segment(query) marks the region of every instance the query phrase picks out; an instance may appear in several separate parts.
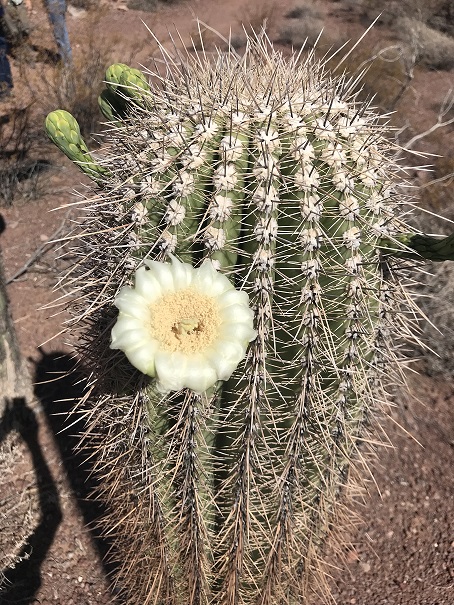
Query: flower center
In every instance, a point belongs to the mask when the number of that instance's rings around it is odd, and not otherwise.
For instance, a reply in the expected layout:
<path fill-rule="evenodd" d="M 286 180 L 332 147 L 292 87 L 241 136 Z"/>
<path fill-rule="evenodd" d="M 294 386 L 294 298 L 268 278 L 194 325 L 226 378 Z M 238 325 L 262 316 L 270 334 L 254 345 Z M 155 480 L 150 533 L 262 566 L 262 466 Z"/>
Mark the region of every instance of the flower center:
<path fill-rule="evenodd" d="M 203 351 L 215 341 L 219 334 L 219 329 L 221 322 L 219 311 L 214 298 L 204 295 L 190 287 L 182 290 L 164 295 L 160 299 L 150 306 L 150 328 L 152 337 L 159 341 L 164 349 L 171 352 L 194 353 Z"/>

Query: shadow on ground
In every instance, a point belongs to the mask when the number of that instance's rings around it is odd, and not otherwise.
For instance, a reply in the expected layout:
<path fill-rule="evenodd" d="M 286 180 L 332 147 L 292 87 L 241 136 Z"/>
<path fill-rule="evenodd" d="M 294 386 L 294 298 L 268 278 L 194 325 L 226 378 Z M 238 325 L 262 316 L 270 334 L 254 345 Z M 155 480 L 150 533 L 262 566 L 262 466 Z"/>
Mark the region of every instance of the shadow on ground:
<path fill-rule="evenodd" d="M 4 414 L 0 422 L 0 442 L 4 440 L 11 431 L 16 431 L 27 446 L 31 457 L 35 474 L 38 493 L 38 501 L 40 512 L 40 521 L 21 549 L 18 554 L 18 563 L 11 569 L 3 570 L 0 575 L 2 578 L 1 603 L 31 603 L 41 583 L 40 569 L 50 547 L 62 518 L 58 491 L 38 440 L 38 422 L 35 412 L 28 407 L 23 396 L 6 401 L 6 406 Z"/>
<path fill-rule="evenodd" d="M 36 365 L 34 380 L 34 391 L 44 410 L 44 420 L 51 430 L 71 488 L 84 519 L 84 524 L 90 528 L 92 541 L 102 561 L 112 546 L 97 535 L 93 528 L 104 512 L 102 505 L 89 497 L 96 487 L 96 478 L 90 471 L 89 459 L 91 454 L 90 450 L 78 448 L 78 434 L 82 425 L 81 412 L 75 411 L 75 405 L 83 393 L 84 383 L 83 373 L 75 371 L 75 364 L 71 357 L 61 352 L 45 353 L 41 352 L 41 358 Z M 19 553 L 18 562 L 13 568 L 0 570 L 2 585 L 0 591 L 0 603 L 28 605 L 36 602 L 35 597 L 42 583 L 41 568 L 51 546 L 63 517 L 58 488 L 51 473 L 39 436 L 39 419 L 36 412 L 28 407 L 24 397 L 6 401 L 6 409 L 0 421 L 0 444 L 12 430 L 17 432 L 27 447 L 32 461 L 38 493 L 39 522 Z M 107 575 L 113 568 L 104 563 L 104 571 Z"/>

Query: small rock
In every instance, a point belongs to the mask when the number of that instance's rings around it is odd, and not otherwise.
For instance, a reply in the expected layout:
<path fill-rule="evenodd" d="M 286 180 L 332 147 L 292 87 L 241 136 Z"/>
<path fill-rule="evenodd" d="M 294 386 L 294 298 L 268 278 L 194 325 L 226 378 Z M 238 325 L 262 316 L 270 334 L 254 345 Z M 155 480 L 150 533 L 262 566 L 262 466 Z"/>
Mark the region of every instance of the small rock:
<path fill-rule="evenodd" d="M 70 16 L 76 18 L 84 18 L 88 12 L 84 9 L 75 7 L 70 4 L 67 7 L 67 11 Z"/>

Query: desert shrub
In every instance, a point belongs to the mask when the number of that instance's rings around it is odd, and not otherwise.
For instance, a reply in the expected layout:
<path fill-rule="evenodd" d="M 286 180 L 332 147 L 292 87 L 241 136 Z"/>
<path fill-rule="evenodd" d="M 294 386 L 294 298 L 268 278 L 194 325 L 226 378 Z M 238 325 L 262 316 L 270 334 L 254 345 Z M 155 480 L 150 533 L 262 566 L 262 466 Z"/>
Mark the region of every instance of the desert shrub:
<path fill-rule="evenodd" d="M 454 296 L 454 267 L 449 263 L 433 263 L 420 274 L 420 282 L 415 288 L 418 295 L 417 304 L 432 323 L 426 322 L 420 325 L 423 332 L 422 341 L 430 344 L 430 349 L 418 349 L 417 353 L 422 357 L 425 369 L 429 374 L 441 374 L 450 379 L 454 378 L 454 307 L 452 303 Z M 422 186 L 419 193 L 419 201 L 421 209 L 428 211 L 420 213 L 418 218 L 414 217 L 412 224 L 421 231 L 433 233 L 452 233 L 452 223 L 445 220 L 454 221 L 454 155 L 431 159 L 432 169 L 432 180 Z"/>
<path fill-rule="evenodd" d="M 440 214 L 454 220 L 454 155 L 449 156 L 435 158 L 432 162 L 432 180 L 421 187 L 420 195 L 422 207 L 427 209 L 435 213 Z M 439 230 L 443 228 L 443 224 L 437 224 L 435 228 Z"/>
<path fill-rule="evenodd" d="M 369 45 L 364 40 L 340 64 L 340 58 L 348 53 L 348 46 L 331 59 L 327 59 L 327 68 L 339 75 L 344 72 L 350 74 L 354 79 L 357 75 L 362 74 L 355 82 L 353 89 L 358 92 L 361 99 L 367 99 L 374 98 L 374 105 L 378 106 L 385 111 L 394 109 L 408 83 L 408 76 L 404 56 L 399 47 L 390 47 L 386 49 L 382 49 Z"/>
<path fill-rule="evenodd" d="M 304 45 L 310 49 L 314 46 L 323 28 L 324 23 L 321 12 L 312 4 L 308 4 L 304 3 L 297 6 L 285 15 L 286 21 L 279 33 L 279 42 L 291 45 L 296 49 Z"/>
<path fill-rule="evenodd" d="M 247 27 L 250 27 L 253 31 L 258 32 L 266 25 L 266 28 L 269 33 L 272 30 L 275 20 L 278 15 L 278 7 L 277 0 L 255 0 L 255 2 L 246 2 L 239 13 L 237 19 L 238 22 Z"/>
<path fill-rule="evenodd" d="M 76 8 L 82 9 L 89 10 L 96 8 L 99 4 L 98 0 L 70 0 L 70 4 Z"/>
<path fill-rule="evenodd" d="M 179 0 L 128 0 L 127 3 L 128 8 L 136 10 L 149 11 L 154 11 L 158 8 L 160 4 L 175 4 L 179 2 Z"/>
<path fill-rule="evenodd" d="M 404 17 L 409 17 L 416 18 L 420 21 L 443 31 L 447 31 L 453 26 L 454 6 L 451 0 L 347 0 L 348 8 L 357 10 L 363 18 L 369 22 L 379 17 L 379 22 L 388 25 L 394 25 L 397 19 Z"/>
<path fill-rule="evenodd" d="M 454 37 L 454 3 L 450 0 L 444 0 L 444 1 L 437 10 L 429 16 L 428 23 L 433 28 L 441 31 Z"/>
<path fill-rule="evenodd" d="M 318 39 L 323 28 L 323 21 L 319 21 L 315 20 L 311 21 L 302 21 L 298 20 L 293 22 L 285 24 L 280 31 L 279 36 L 279 42 L 290 45 L 296 49 L 302 47 L 303 45 L 308 48 L 314 47 Z"/>
<path fill-rule="evenodd" d="M 34 199 L 39 197 L 39 177 L 48 166 L 48 162 L 40 157 L 41 148 L 45 138 L 41 125 L 36 123 L 32 111 L 32 104 L 22 108 L 15 108 L 0 117 L 0 204 L 8 205 L 12 204 L 15 198 L 19 195 L 23 198 Z"/>
<path fill-rule="evenodd" d="M 445 262 L 432 265 L 429 272 L 424 275 L 421 286 L 422 294 L 418 299 L 418 305 L 421 309 L 431 320 L 432 324 L 425 322 L 423 328 L 423 340 L 430 343 L 430 350 L 420 351 L 424 360 L 425 370 L 430 374 L 441 374 L 450 379 L 454 378 L 454 308 L 452 304 L 454 296 L 454 265 Z"/>
<path fill-rule="evenodd" d="M 300 19 L 298 20 L 307 19 L 314 19 L 321 20 L 322 16 L 320 12 L 314 4 L 304 3 L 300 3 L 284 15 L 286 19 Z"/>
<path fill-rule="evenodd" d="M 158 0 L 128 0 L 127 4 L 128 8 L 135 10 L 148 11 L 155 11 L 158 5 Z"/>
<path fill-rule="evenodd" d="M 454 68 L 454 39 L 448 35 L 438 31 L 432 28 L 420 21 L 415 19 L 404 17 L 399 20 L 396 27 L 405 43 L 415 49 L 416 55 L 416 60 L 433 69 L 448 70 Z"/>
<path fill-rule="evenodd" d="M 93 49 L 84 57 L 75 59 L 72 69 L 58 67 L 55 75 L 54 92 L 58 106 L 71 112 L 77 117 L 82 132 L 87 136 L 96 130 L 100 116 L 97 101 L 97 96 L 102 90 L 100 83 L 104 77 L 104 73 L 109 64 L 109 60 L 101 49 Z"/>

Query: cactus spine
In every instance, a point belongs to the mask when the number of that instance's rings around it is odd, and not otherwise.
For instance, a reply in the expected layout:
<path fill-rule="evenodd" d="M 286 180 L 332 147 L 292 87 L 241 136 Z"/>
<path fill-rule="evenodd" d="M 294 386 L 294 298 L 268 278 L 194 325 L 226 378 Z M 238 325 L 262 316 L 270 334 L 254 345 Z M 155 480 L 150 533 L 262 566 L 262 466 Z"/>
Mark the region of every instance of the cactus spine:
<path fill-rule="evenodd" d="M 166 73 L 150 73 L 150 85 L 140 73 L 121 64 L 108 69 L 100 106 L 111 125 L 101 159 L 93 161 L 69 115 L 58 110 L 47 118 L 48 132 L 59 147 L 96 181 L 95 196 L 87 201 L 84 221 L 77 231 L 79 261 L 65 278 L 75 291 L 73 330 L 82 330 L 80 347 L 94 374 L 88 434 L 99 446 L 102 493 L 111 510 L 110 528 L 119 552 L 118 582 L 127 603 L 166 605 L 295 605 L 324 590 L 318 568 L 327 534 L 339 521 L 342 495 L 360 461 L 368 423 L 385 399 L 384 376 L 398 364 L 395 342 L 409 333 L 405 315 L 415 311 L 393 266 L 392 257 L 451 257 L 450 242 L 411 234 L 401 219 L 404 200 L 396 188 L 402 180 L 383 124 L 370 107 L 359 102 L 351 92 L 349 79 L 332 79 L 312 57 L 284 59 L 263 37 L 249 39 L 245 56 L 221 52 L 214 63 L 203 56 L 172 57 L 162 48 Z M 257 335 L 232 377 L 200 393 L 187 389 L 161 394 L 153 380 L 134 370 L 121 353 L 110 350 L 110 331 L 115 322 L 114 301 L 123 285 L 133 283 L 134 271 L 151 260 L 168 263 L 172 256 L 197 268 L 207 260 L 249 296 Z"/>

